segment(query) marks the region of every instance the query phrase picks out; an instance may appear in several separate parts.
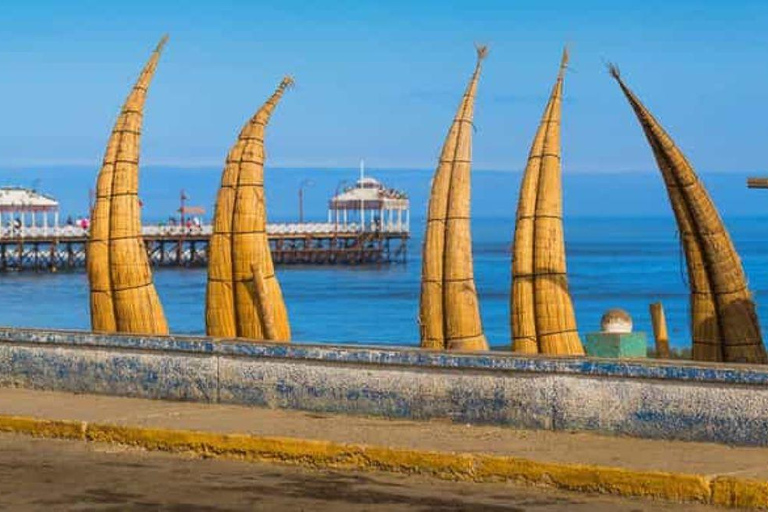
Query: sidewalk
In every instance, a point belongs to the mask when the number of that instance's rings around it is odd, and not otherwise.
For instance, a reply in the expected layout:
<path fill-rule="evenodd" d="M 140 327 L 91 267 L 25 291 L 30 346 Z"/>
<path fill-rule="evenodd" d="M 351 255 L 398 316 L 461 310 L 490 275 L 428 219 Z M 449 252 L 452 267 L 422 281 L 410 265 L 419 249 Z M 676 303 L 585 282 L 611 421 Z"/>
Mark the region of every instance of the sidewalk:
<path fill-rule="evenodd" d="M 464 426 L 442 422 L 414 422 L 207 404 L 170 402 L 0 388 L 0 429 L 47 437 L 74 437 L 92 441 L 110 441 L 169 451 L 195 452 L 204 456 L 220 456 L 326 466 L 427 474 L 447 479 L 486 481 L 512 480 L 573 490 L 711 503 L 730 506 L 768 506 L 768 459 L 768 448 L 733 447 L 711 444 L 610 437 L 581 433 L 512 430 L 499 427 Z M 59 427 L 46 421 L 71 420 Z"/>

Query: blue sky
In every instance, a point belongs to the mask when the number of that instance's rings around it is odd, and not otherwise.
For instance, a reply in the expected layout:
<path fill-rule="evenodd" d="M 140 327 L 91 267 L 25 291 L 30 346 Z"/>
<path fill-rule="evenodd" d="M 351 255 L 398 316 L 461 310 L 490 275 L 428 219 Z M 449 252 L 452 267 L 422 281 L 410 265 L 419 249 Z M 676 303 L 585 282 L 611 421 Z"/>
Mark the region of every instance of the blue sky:
<path fill-rule="evenodd" d="M 768 107 L 768 1 L 741 0 L 727 2 L 702 0 L 472 1 L 203 2 L 135 1 L 129 2 L 4 0 L 0 20 L 0 113 L 0 166 L 22 168 L 63 164 L 97 167 L 111 125 L 128 89 L 158 38 L 166 31 L 172 36 L 157 74 L 147 107 L 142 157 L 145 164 L 218 168 L 243 121 L 262 103 L 284 73 L 294 74 L 298 86 L 286 96 L 269 129 L 268 149 L 271 166 L 353 167 L 363 155 L 371 166 L 382 168 L 431 168 L 474 61 L 473 42 L 487 42 L 491 48 L 478 96 L 474 157 L 476 169 L 520 170 L 555 73 L 562 45 L 570 44 L 572 70 L 567 77 L 563 135 L 565 172 L 654 171 L 651 154 L 626 103 L 604 69 L 605 60 L 618 62 L 626 79 L 670 131 L 700 171 L 712 172 L 767 170 Z"/>

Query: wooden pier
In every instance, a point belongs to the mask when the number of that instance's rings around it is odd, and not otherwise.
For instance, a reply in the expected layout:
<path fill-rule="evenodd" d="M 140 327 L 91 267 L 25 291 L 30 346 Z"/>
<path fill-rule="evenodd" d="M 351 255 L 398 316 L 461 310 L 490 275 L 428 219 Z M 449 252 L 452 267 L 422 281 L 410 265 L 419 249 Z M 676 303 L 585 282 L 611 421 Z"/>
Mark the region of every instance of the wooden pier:
<path fill-rule="evenodd" d="M 407 225 L 385 225 L 384 229 L 362 228 L 355 224 L 342 225 L 333 223 L 284 223 L 268 225 L 267 230 L 274 262 L 279 265 L 354 265 L 404 263 L 407 257 L 407 244 L 409 233 Z M 85 268 L 88 230 L 77 226 L 4 228 L 0 230 L 0 271 L 57 271 Z M 208 242 L 212 230 L 210 225 L 195 227 L 149 225 L 143 228 L 144 241 L 151 262 L 154 266 L 181 267 L 198 267 L 207 265 Z"/>
<path fill-rule="evenodd" d="M 376 179 L 365 176 L 361 161 L 360 178 L 352 185 L 342 190 L 343 180 L 338 186 L 334 197 L 329 200 L 327 222 L 303 222 L 303 188 L 310 182 L 305 179 L 299 190 L 299 223 L 271 223 L 266 226 L 274 263 L 280 265 L 354 265 L 399 263 L 406 261 L 410 226 L 410 203 L 405 192 L 386 187 Z M 72 270 L 85 267 L 89 219 L 69 217 L 66 225 L 60 225 L 59 203 L 51 196 L 20 187 L 0 187 L 0 271 L 47 271 Z M 159 267 L 194 267 L 207 265 L 209 240 L 213 227 L 203 221 L 205 208 L 186 205 L 187 195 L 182 189 L 178 221 L 173 216 L 169 225 L 145 225 L 141 230 L 151 265 Z"/>

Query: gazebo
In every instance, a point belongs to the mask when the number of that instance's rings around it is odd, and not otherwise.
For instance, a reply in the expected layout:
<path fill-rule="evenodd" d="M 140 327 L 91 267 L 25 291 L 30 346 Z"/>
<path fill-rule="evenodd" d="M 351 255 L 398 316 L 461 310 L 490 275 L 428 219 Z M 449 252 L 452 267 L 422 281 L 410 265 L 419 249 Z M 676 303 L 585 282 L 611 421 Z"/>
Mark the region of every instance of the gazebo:
<path fill-rule="evenodd" d="M 32 189 L 17 187 L 0 187 L 0 227 L 9 225 L 22 231 L 41 227 L 43 235 L 47 235 L 49 226 L 58 227 L 59 223 L 59 203 L 52 197 L 38 192 Z"/>
<path fill-rule="evenodd" d="M 374 178 L 365 176 L 363 163 L 361 161 L 360 176 L 355 185 L 347 188 L 333 197 L 329 203 L 328 222 L 333 224 L 339 229 L 347 230 L 357 226 L 362 231 L 409 231 L 409 199 L 405 192 L 386 187 L 380 182 Z"/>

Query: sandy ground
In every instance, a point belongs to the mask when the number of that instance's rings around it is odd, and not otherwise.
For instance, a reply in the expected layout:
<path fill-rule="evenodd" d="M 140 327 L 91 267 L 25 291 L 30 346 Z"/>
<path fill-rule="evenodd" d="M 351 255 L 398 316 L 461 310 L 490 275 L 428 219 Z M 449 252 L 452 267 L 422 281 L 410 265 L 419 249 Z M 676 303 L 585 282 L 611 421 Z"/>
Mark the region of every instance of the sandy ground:
<path fill-rule="evenodd" d="M 680 505 L 570 493 L 504 484 L 481 484 L 448 482 L 421 477 L 368 473 L 314 470 L 291 466 L 258 464 L 225 460 L 208 460 L 101 444 L 72 441 L 37 439 L 10 434 L 0 434 L 0 510 L 29 511 L 37 510 L 222 511 L 409 511 L 428 512 L 471 511 L 475 512 L 528 511 L 618 512 L 667 511 L 713 512 L 720 509 L 697 505 Z"/>

